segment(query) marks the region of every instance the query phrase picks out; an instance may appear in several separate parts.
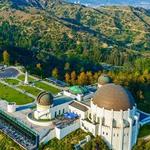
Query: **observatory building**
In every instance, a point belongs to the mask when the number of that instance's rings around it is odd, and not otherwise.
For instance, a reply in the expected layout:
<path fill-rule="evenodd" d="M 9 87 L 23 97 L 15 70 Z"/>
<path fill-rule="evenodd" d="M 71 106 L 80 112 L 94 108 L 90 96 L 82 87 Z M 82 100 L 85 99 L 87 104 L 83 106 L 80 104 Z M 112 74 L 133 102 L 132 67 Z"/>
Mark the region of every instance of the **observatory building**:
<path fill-rule="evenodd" d="M 133 97 L 130 92 L 126 89 L 119 85 L 114 84 L 109 76 L 103 74 L 103 75 L 99 77 L 98 82 L 98 89 L 92 97 L 90 101 L 90 105 L 84 104 L 80 97 L 78 100 L 73 94 L 78 96 L 89 92 L 85 88 L 79 87 L 71 87 L 68 91 L 64 91 L 65 95 L 72 98 L 72 101 L 59 105 L 55 106 L 55 100 L 51 94 L 46 92 L 41 92 L 37 98 L 37 107 L 33 114 L 36 121 L 35 123 L 42 119 L 55 119 L 58 115 L 62 115 L 66 120 L 67 115 L 69 117 L 67 119 L 78 119 L 78 126 L 76 121 L 75 123 L 75 127 L 73 126 L 74 122 L 72 122 L 72 126 L 66 124 L 65 127 L 61 127 L 58 135 L 58 130 L 56 126 L 55 130 L 55 134 L 58 139 L 62 138 L 68 134 L 74 131 L 75 129 L 80 128 L 87 132 L 91 132 L 94 136 L 98 135 L 101 136 L 111 149 L 118 150 L 131 150 L 134 144 L 136 143 L 139 129 L 139 114 L 137 111 L 136 105 Z"/>
<path fill-rule="evenodd" d="M 90 132 L 95 136 L 100 135 L 110 148 L 110 149 L 115 150 L 131 150 L 134 144 L 136 143 L 140 125 L 140 115 L 137 109 L 135 101 L 133 97 L 129 91 L 125 88 L 119 85 L 112 83 L 111 78 L 107 75 L 104 74 L 99 77 L 97 91 L 95 92 L 91 91 L 87 87 L 75 86 L 71 87 L 67 90 L 65 90 L 54 96 L 49 92 L 44 91 L 40 93 L 37 97 L 35 102 L 36 106 L 34 109 L 24 109 L 28 106 L 21 108 L 24 110 L 18 109 L 15 103 L 8 103 L 5 110 L 6 104 L 0 103 L 3 107 L 6 113 L 0 111 L 0 115 L 3 120 L 10 119 L 9 115 L 14 118 L 10 121 L 16 129 L 16 119 L 20 120 L 19 125 L 20 125 L 20 129 L 23 133 L 29 131 L 29 135 L 25 138 L 32 138 L 31 146 L 35 144 L 37 148 L 41 143 L 46 143 L 54 138 L 61 139 L 72 132 L 80 128 L 86 132 Z M 27 126 L 22 126 L 23 121 Z M 36 132 L 30 131 L 30 129 L 36 130 Z M 33 136 L 29 137 L 31 132 Z M 3 117 L 4 113 L 7 117 Z M 12 120 L 15 122 L 13 124 Z"/>

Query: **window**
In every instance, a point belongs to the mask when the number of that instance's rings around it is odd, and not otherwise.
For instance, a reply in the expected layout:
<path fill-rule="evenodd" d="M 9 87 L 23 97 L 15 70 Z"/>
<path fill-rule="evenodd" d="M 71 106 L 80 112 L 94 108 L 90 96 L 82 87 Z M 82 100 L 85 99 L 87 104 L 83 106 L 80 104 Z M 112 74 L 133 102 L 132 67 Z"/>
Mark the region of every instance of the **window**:
<path fill-rule="evenodd" d="M 61 114 L 61 110 L 59 110 L 59 116 Z"/>
<path fill-rule="evenodd" d="M 106 124 L 105 123 L 105 118 L 102 118 L 102 125 Z"/>
<path fill-rule="evenodd" d="M 89 119 L 91 119 L 91 112 L 89 115 Z"/>
<path fill-rule="evenodd" d="M 65 109 L 63 109 L 63 113 L 65 113 Z"/>
<path fill-rule="evenodd" d="M 113 119 L 113 127 L 116 127 L 117 125 L 116 120 Z"/>
<path fill-rule="evenodd" d="M 103 136 L 105 133 L 106 132 L 103 132 Z"/>
<path fill-rule="evenodd" d="M 55 118 L 57 116 L 57 112 L 55 112 Z"/>

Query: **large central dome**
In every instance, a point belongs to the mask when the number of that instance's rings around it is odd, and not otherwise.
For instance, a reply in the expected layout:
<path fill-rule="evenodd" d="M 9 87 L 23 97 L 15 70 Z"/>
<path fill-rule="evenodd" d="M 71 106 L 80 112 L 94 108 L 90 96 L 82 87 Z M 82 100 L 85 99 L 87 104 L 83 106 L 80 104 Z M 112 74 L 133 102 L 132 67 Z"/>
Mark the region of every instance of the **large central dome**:
<path fill-rule="evenodd" d="M 103 108 L 104 106 L 104 108 L 109 110 L 113 109 L 115 111 L 125 110 L 132 109 L 135 104 L 134 99 L 130 92 L 122 87 L 123 86 L 112 84 L 108 84 L 104 85 L 99 89 L 98 90 L 93 98 L 93 104 L 98 105 L 96 106 Z"/>

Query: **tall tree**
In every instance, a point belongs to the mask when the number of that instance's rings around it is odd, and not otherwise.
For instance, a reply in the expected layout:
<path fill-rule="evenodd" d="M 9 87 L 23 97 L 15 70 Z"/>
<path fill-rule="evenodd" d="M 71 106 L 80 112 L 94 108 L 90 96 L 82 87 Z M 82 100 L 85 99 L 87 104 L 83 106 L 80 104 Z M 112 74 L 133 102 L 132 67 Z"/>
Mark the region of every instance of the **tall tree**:
<path fill-rule="evenodd" d="M 70 65 L 67 61 L 67 63 L 65 63 L 64 70 L 68 72 L 70 69 Z"/>
<path fill-rule="evenodd" d="M 70 77 L 69 73 L 66 73 L 65 76 L 65 81 L 68 83 L 70 83 Z"/>
<path fill-rule="evenodd" d="M 58 79 L 59 73 L 58 69 L 56 68 L 55 67 L 52 71 L 52 77 L 56 78 L 57 79 Z"/>
<path fill-rule="evenodd" d="M 77 76 L 75 71 L 72 71 L 71 74 L 71 83 L 74 84 L 76 83 Z"/>
<path fill-rule="evenodd" d="M 91 71 L 87 71 L 89 72 L 86 72 L 88 83 L 88 84 L 92 84 L 93 82 L 93 75 Z"/>
<path fill-rule="evenodd" d="M 79 76 L 78 77 L 78 84 L 81 85 L 86 85 L 87 83 L 87 77 L 85 72 L 81 72 Z"/>
<path fill-rule="evenodd" d="M 3 60 L 4 64 L 5 64 L 9 65 L 10 61 L 10 56 L 8 52 L 7 51 L 6 49 L 3 53 Z"/>

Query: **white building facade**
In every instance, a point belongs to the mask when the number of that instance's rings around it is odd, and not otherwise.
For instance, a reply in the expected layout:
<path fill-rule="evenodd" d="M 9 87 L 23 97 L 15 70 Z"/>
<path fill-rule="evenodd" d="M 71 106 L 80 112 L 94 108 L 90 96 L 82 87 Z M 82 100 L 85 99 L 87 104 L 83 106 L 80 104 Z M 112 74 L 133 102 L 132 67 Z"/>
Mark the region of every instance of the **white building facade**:
<path fill-rule="evenodd" d="M 55 106 L 54 104 L 52 95 L 43 91 L 37 98 L 37 108 L 34 112 L 35 119 L 55 119 L 58 115 L 62 115 L 68 112 L 76 114 L 79 116 L 76 121 L 74 121 L 69 125 L 64 127 L 60 127 L 56 126 L 54 130 L 55 130 L 55 136 L 59 139 L 63 138 L 63 137 L 77 129 L 80 128 L 87 132 L 91 132 L 94 136 L 98 135 L 102 137 L 109 147 L 110 149 L 115 150 L 131 150 L 134 144 L 136 143 L 139 129 L 139 114 L 137 111 L 136 105 L 134 99 L 129 91 L 122 87 L 122 86 L 111 83 L 100 85 L 97 91 L 94 95 L 90 102 L 90 106 L 87 105 L 79 101 L 75 100 L 69 101 Z"/>

